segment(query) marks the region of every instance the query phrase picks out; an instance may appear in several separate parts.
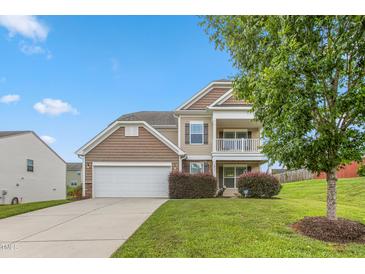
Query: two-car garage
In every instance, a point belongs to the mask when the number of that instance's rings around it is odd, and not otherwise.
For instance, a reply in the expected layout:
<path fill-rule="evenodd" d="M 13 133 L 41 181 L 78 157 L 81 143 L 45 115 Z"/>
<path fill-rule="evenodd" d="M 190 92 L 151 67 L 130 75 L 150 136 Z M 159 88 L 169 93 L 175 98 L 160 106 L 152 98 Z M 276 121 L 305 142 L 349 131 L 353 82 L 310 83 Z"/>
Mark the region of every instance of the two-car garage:
<path fill-rule="evenodd" d="M 93 180 L 94 190 L 93 197 L 168 197 L 168 176 L 171 171 L 172 166 L 171 163 L 163 163 L 159 162 L 149 163 L 105 163 L 94 163 L 93 172 Z"/>

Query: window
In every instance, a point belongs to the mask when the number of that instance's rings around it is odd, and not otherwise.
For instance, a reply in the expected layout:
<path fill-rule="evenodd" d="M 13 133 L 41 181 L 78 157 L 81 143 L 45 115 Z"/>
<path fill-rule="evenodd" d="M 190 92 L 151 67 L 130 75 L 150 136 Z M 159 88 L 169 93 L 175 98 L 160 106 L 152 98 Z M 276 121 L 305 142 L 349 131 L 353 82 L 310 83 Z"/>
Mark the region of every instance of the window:
<path fill-rule="evenodd" d="M 75 173 L 79 176 L 82 174 L 80 173 L 82 172 L 78 171 Z"/>
<path fill-rule="evenodd" d="M 203 122 L 190 122 L 190 144 L 203 144 L 204 140 L 204 126 Z"/>
<path fill-rule="evenodd" d="M 243 165 L 239 165 L 241 166 L 224 166 L 223 169 L 223 183 L 225 187 L 230 188 L 236 188 L 237 186 L 237 181 L 240 175 L 241 175 L 247 171 L 247 166 Z"/>
<path fill-rule="evenodd" d="M 125 126 L 125 136 L 127 137 L 138 136 L 139 134 L 139 130 L 138 126 L 132 125 L 130 126 Z"/>
<path fill-rule="evenodd" d="M 190 165 L 190 174 L 193 174 L 204 173 L 204 163 L 200 162 L 191 162 Z"/>
<path fill-rule="evenodd" d="M 27 171 L 29 172 L 33 172 L 34 170 L 34 161 L 30 159 L 27 159 Z"/>
<path fill-rule="evenodd" d="M 248 132 L 245 130 L 224 130 L 223 134 L 223 138 L 230 139 L 237 139 L 248 138 Z"/>

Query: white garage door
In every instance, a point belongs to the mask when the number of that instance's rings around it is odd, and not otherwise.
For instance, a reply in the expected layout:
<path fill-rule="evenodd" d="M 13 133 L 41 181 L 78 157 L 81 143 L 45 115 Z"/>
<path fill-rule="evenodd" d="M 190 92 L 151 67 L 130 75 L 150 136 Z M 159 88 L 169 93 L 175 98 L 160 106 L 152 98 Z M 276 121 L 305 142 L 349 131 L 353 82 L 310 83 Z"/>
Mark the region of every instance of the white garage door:
<path fill-rule="evenodd" d="M 171 170 L 171 166 L 94 166 L 94 197 L 168 197 L 168 176 Z"/>

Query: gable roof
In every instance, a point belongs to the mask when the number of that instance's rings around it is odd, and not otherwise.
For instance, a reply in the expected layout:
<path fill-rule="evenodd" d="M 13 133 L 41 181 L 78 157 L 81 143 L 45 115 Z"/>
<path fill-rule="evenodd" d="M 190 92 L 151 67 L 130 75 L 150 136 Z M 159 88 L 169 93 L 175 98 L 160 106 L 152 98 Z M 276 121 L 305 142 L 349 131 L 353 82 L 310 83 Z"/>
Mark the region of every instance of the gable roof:
<path fill-rule="evenodd" d="M 28 130 L 26 131 L 0 131 L 0 138 L 11 137 L 23 134 L 29 134 L 29 133 L 36 137 L 40 142 L 41 142 L 54 154 L 63 162 L 66 163 L 61 156 L 56 153 L 50 146 L 37 135 L 34 131 Z"/>
<path fill-rule="evenodd" d="M 117 130 L 118 129 L 123 126 L 130 125 L 138 125 L 143 126 L 146 130 L 163 143 L 178 155 L 185 155 L 185 152 L 183 151 L 166 137 L 145 121 L 116 121 L 110 125 L 98 134 L 86 144 L 76 151 L 76 155 L 83 156 L 86 154 Z"/>
<path fill-rule="evenodd" d="M 232 84 L 232 81 L 224 79 L 222 79 L 220 80 L 212 81 L 205 87 L 194 95 L 184 103 L 175 110 L 177 111 L 185 109 L 186 109 L 197 101 L 203 97 L 208 93 L 215 87 L 219 87 L 230 88 Z"/>
<path fill-rule="evenodd" d="M 172 111 L 139 111 L 141 112 L 136 112 L 122 115 L 115 121 L 143 121 L 149 124 L 154 127 L 156 126 L 159 127 L 164 126 L 173 127 L 177 127 L 178 121 L 176 117 L 174 116 L 174 112 Z"/>
<path fill-rule="evenodd" d="M 67 163 L 67 165 L 66 170 L 69 171 L 81 171 L 82 167 L 82 163 Z"/>
<path fill-rule="evenodd" d="M 0 138 L 4 137 L 8 137 L 21 134 L 29 133 L 32 131 L 0 131 Z"/>
<path fill-rule="evenodd" d="M 245 108 L 243 109 L 251 108 L 251 104 L 248 103 L 243 101 L 244 100 L 238 100 L 234 98 L 233 88 L 232 88 L 229 90 L 211 104 L 208 107 L 208 109 L 212 109 L 237 108 L 241 108 L 239 109 Z"/>

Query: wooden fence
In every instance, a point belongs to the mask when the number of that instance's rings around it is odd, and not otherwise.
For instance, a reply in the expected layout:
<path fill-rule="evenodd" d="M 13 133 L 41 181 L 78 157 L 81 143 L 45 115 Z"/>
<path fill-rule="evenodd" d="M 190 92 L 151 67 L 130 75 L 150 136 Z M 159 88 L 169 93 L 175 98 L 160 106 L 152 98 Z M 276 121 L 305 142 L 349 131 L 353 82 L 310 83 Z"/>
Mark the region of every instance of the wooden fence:
<path fill-rule="evenodd" d="M 287 171 L 283 173 L 276 174 L 272 175 L 278 179 L 280 183 L 285 183 L 299 181 L 313 179 L 316 177 L 315 174 L 314 174 L 309 171 L 305 169 L 298 169 L 300 170 L 295 170 Z"/>

